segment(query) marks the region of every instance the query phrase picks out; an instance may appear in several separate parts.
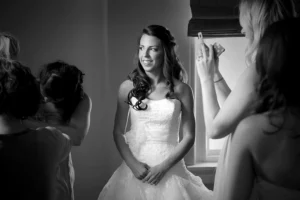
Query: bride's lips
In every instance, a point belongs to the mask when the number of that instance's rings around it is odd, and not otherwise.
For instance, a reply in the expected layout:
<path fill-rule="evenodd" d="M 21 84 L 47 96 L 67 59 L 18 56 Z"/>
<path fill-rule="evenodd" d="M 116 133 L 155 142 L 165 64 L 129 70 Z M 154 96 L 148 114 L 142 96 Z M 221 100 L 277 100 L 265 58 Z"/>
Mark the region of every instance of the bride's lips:
<path fill-rule="evenodd" d="M 151 61 L 153 60 L 142 60 L 142 63 L 147 65 L 153 62 Z"/>

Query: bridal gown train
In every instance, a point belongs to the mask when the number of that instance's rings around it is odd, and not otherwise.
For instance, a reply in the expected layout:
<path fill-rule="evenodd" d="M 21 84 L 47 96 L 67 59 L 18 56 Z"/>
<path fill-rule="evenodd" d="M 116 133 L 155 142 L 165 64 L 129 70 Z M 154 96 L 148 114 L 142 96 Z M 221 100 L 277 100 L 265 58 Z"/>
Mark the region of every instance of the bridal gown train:
<path fill-rule="evenodd" d="M 125 140 L 133 154 L 138 160 L 147 164 L 151 167 L 156 165 L 162 162 L 169 156 L 179 143 L 179 132 L 181 116 L 181 102 L 176 99 L 166 99 L 154 100 L 147 99 L 142 102 L 148 105 L 146 110 L 137 111 L 130 106 L 131 127 L 129 131 L 124 134 Z M 157 185 L 151 185 L 143 182 L 135 177 L 130 169 L 124 161 L 121 165 L 114 173 L 99 195 L 98 200 L 212 200 L 212 191 L 206 188 L 200 177 L 192 175 L 187 169 L 183 159 L 171 168 Z M 136 99 L 131 99 L 135 104 Z"/>

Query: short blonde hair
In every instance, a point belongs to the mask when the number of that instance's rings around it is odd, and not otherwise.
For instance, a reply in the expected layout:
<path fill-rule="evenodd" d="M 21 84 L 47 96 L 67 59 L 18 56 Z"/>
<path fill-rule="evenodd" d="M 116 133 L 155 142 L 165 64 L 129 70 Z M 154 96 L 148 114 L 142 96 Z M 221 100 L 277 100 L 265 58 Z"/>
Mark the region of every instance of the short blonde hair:
<path fill-rule="evenodd" d="M 248 66 L 255 62 L 256 51 L 258 47 L 259 42 L 264 33 L 265 29 L 271 24 L 277 21 L 283 20 L 284 19 L 296 17 L 297 15 L 295 7 L 293 0 L 241 0 L 239 5 L 240 15 L 240 20 L 243 20 L 247 25 L 247 27 L 250 31 L 249 43 L 248 43 L 245 54 L 246 54 L 246 63 Z"/>

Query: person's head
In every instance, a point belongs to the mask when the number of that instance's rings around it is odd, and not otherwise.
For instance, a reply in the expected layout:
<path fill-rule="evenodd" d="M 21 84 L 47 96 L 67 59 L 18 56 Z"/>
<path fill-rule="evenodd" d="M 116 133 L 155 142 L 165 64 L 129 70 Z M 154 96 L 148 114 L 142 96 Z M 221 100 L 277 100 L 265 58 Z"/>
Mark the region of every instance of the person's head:
<path fill-rule="evenodd" d="M 285 19 L 290 18 L 296 17 L 297 13 L 296 14 L 295 6 L 293 0 L 241 0 L 239 6 L 240 16 L 239 14 L 240 23 L 242 27 L 242 31 L 241 32 L 245 35 L 248 40 L 248 45 L 246 51 L 246 58 L 247 64 L 251 64 L 251 63 L 255 62 L 255 56 L 259 41 L 264 33 L 265 29 L 271 24 L 277 21 Z"/>
<path fill-rule="evenodd" d="M 164 77 L 168 80 L 175 78 L 182 81 L 186 81 L 186 75 L 184 70 L 182 66 L 176 53 L 176 43 L 175 39 L 171 33 L 168 29 L 162 26 L 158 25 L 150 25 L 143 29 L 138 41 L 137 57 L 138 61 L 137 60 L 138 69 L 140 73 L 150 72 L 157 69 L 162 72 Z"/>
<path fill-rule="evenodd" d="M 84 93 L 82 85 L 83 81 L 83 77 L 84 75 L 76 66 L 70 65 L 62 61 L 57 61 L 44 65 L 39 75 L 40 87 L 41 93 L 46 101 L 54 104 L 56 108 L 62 111 L 62 117 L 65 122 L 69 121 L 72 115 L 78 104 L 83 97 Z"/>
<path fill-rule="evenodd" d="M 149 73 L 160 73 L 167 82 L 170 87 L 170 93 L 167 95 L 171 95 L 174 91 L 174 83 L 173 78 L 177 79 L 183 82 L 187 82 L 187 76 L 185 71 L 181 64 L 178 56 L 176 52 L 177 45 L 174 37 L 168 29 L 160 25 L 149 25 L 143 29 L 138 41 L 137 55 L 135 58 L 135 63 L 137 67 L 129 76 L 136 86 L 130 93 L 129 97 L 128 102 L 130 102 L 130 98 L 133 96 L 140 100 L 144 99 L 151 86 L 151 81 L 147 75 Z M 143 91 L 137 95 L 135 91 L 137 90 L 141 91 L 141 87 Z"/>
<path fill-rule="evenodd" d="M 258 101 L 258 105 L 256 109 L 256 113 L 271 112 L 275 110 L 282 110 L 290 109 L 299 112 L 300 110 L 300 98 L 297 92 L 297 88 L 299 84 L 299 75 L 300 73 L 299 60 L 300 51 L 298 47 L 300 46 L 300 30 L 295 28 L 296 27 L 300 26 L 300 18 L 294 18 L 276 22 L 269 26 L 266 30 L 264 35 L 260 41 L 256 57 L 256 66 L 260 81 L 257 87 Z"/>
<path fill-rule="evenodd" d="M 35 77 L 32 74 L 29 68 L 23 65 L 19 62 L 10 60 L 4 58 L 0 58 L 0 115 L 4 115 L 10 118 L 19 119 L 23 119 L 34 115 L 37 111 L 39 107 L 40 101 L 40 92 L 38 84 Z"/>
<path fill-rule="evenodd" d="M 20 47 L 19 42 L 14 36 L 8 33 L 0 33 L 0 57 L 6 58 L 9 59 L 15 59 L 18 55 L 20 51 Z"/>

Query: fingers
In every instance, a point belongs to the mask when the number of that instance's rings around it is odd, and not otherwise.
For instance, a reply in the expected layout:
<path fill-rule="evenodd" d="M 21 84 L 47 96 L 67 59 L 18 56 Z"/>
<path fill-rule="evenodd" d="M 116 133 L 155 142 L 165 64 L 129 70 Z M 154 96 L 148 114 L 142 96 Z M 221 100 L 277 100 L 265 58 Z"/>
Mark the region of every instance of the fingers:
<path fill-rule="evenodd" d="M 151 177 L 152 176 L 151 172 L 147 174 L 142 180 L 142 182 L 145 182 L 143 183 L 147 182 L 148 182 L 148 181 Z"/>
<path fill-rule="evenodd" d="M 204 45 L 200 45 L 200 49 L 202 53 L 203 57 L 203 58 L 207 58 L 207 54 L 205 49 L 205 45 L 203 44 Z"/>
<path fill-rule="evenodd" d="M 209 47 L 209 52 L 208 59 L 211 60 L 214 58 L 214 52 L 213 47 L 214 46 L 210 45 L 209 45 L 208 49 Z"/>
<path fill-rule="evenodd" d="M 144 166 L 148 171 L 150 168 L 150 166 L 146 164 L 144 164 Z"/>
<path fill-rule="evenodd" d="M 148 174 L 148 170 L 146 167 L 146 169 L 138 178 L 139 180 L 143 180 Z"/>
<path fill-rule="evenodd" d="M 146 182 L 150 184 L 151 185 L 157 185 L 161 179 L 161 173 L 156 174 L 152 174 L 151 172 L 141 181 L 144 183 Z"/>
<path fill-rule="evenodd" d="M 161 178 L 161 176 L 159 176 L 158 178 L 157 176 L 155 183 L 154 181 L 154 185 L 156 185 L 160 182 Z"/>
<path fill-rule="evenodd" d="M 149 182 L 148 180 L 149 184 L 153 185 L 157 185 L 160 179 L 160 174 L 156 174 L 156 176 L 152 176 L 149 180 Z"/>
<path fill-rule="evenodd" d="M 196 59 L 198 61 L 200 61 L 203 57 L 202 51 L 200 46 L 197 51 L 197 52 L 196 56 L 197 54 Z"/>
<path fill-rule="evenodd" d="M 146 177 L 143 178 L 142 181 L 144 184 L 146 182 L 152 185 L 154 185 L 157 180 L 156 177 L 157 177 L 157 173 L 156 175 L 150 172 L 149 172 Z"/>
<path fill-rule="evenodd" d="M 143 174 L 137 177 L 140 181 L 141 180 L 145 177 L 145 174 Z"/>

